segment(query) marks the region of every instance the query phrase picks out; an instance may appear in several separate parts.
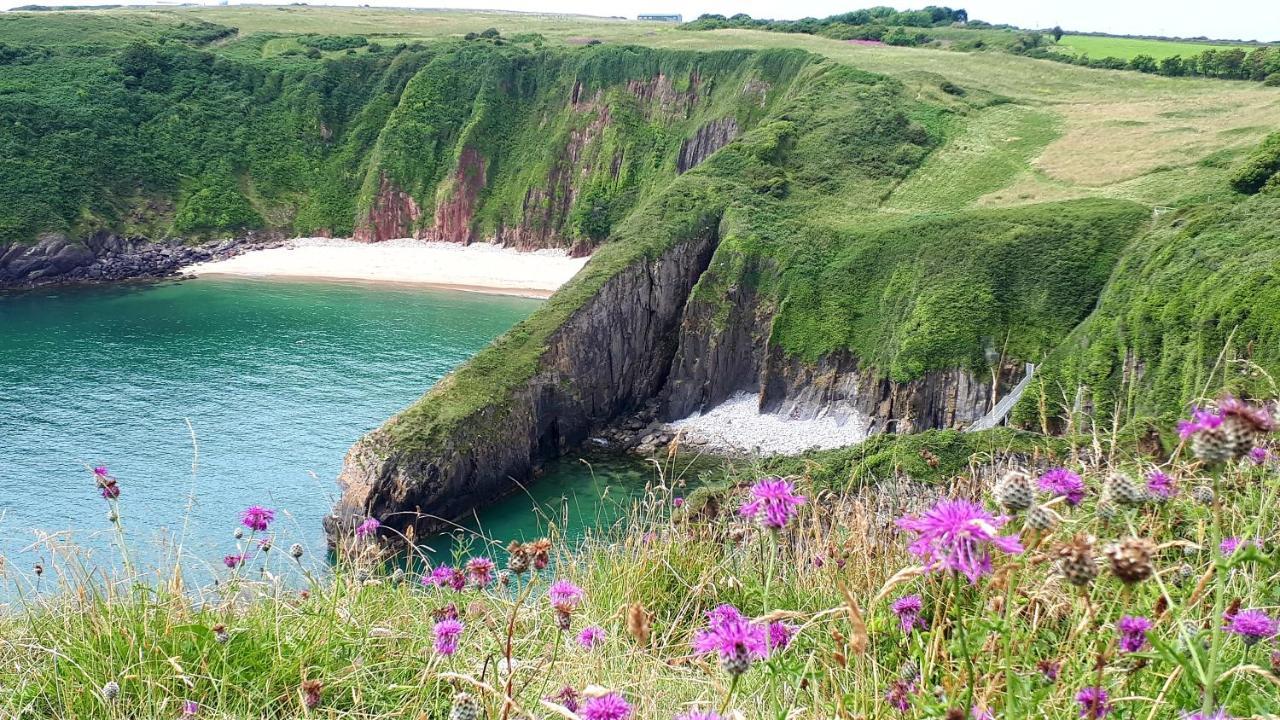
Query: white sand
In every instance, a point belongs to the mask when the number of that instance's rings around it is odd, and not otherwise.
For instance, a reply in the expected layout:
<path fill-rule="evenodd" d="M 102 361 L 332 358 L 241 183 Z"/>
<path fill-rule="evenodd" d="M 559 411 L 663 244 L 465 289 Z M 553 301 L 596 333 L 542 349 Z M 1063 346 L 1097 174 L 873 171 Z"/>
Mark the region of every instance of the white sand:
<path fill-rule="evenodd" d="M 569 257 L 564 250 L 519 251 L 486 243 L 468 245 L 403 239 L 363 244 L 347 239 L 297 238 L 283 247 L 252 251 L 226 260 L 201 263 L 186 268 L 185 272 L 196 275 L 229 275 L 247 277 L 301 278 L 411 283 L 478 291 L 546 297 L 579 272 L 588 259 Z"/>
<path fill-rule="evenodd" d="M 667 424 L 669 431 L 683 433 L 682 443 L 701 445 L 713 450 L 728 452 L 755 452 L 765 455 L 785 455 L 798 454 L 811 449 L 827 449 L 855 444 L 867 438 L 868 419 L 852 413 L 840 414 L 831 413 L 812 419 L 798 419 L 758 411 L 758 395 L 739 393 L 707 412 Z"/>

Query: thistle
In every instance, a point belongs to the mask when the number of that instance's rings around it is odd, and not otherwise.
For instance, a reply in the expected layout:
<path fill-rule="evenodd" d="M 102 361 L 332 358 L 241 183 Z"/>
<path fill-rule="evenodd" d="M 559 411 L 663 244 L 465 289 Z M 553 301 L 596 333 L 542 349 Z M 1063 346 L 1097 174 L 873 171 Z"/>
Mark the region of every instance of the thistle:
<path fill-rule="evenodd" d="M 468 693 L 464 692 L 458 692 L 453 696 L 451 709 L 449 715 L 449 720 L 477 720 L 481 717 L 482 709 L 475 697 Z"/>
<path fill-rule="evenodd" d="M 1025 522 L 1027 527 L 1042 532 L 1046 532 L 1055 528 L 1061 520 L 1060 516 L 1052 509 L 1041 505 L 1035 505 L 1028 511 Z"/>
<path fill-rule="evenodd" d="M 120 688 L 119 683 L 113 680 L 107 682 L 101 689 L 102 694 L 107 701 L 114 701 L 119 696 Z"/>
<path fill-rule="evenodd" d="M 1124 473 L 1114 472 L 1108 477 L 1106 494 L 1117 503 L 1124 505 L 1139 505 L 1146 500 L 1146 493 L 1136 485 L 1132 479 Z"/>
<path fill-rule="evenodd" d="M 1207 506 L 1212 505 L 1215 499 L 1215 494 L 1213 488 L 1206 485 L 1201 485 L 1193 489 L 1192 494 L 1193 498 L 1198 502 Z"/>
<path fill-rule="evenodd" d="M 1031 477 L 1023 470 L 1011 470 L 1004 475 L 994 487 L 994 495 L 997 502 L 1012 513 L 1030 508 L 1034 501 L 1034 492 L 1031 485 Z"/>
<path fill-rule="evenodd" d="M 1085 587 L 1094 581 L 1098 573 L 1094 555 L 1094 538 L 1090 536 L 1077 535 L 1070 541 L 1059 546 L 1057 550 L 1058 564 L 1060 570 L 1067 581 L 1071 584 L 1078 587 Z"/>
<path fill-rule="evenodd" d="M 1109 559 L 1112 573 L 1123 582 L 1127 584 L 1134 584 L 1150 578 L 1155 570 L 1152 560 L 1156 547 L 1151 540 L 1143 538 L 1128 538 L 1117 543 L 1113 543 L 1107 546 L 1105 553 Z"/>

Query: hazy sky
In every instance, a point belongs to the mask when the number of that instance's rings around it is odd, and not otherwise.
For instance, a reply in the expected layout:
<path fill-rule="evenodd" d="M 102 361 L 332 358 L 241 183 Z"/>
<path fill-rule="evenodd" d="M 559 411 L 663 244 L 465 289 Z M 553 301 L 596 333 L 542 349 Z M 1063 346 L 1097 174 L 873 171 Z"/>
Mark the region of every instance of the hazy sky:
<path fill-rule="evenodd" d="M 1280 0 L 1065 0 L 923 0 L 907 3 L 872 0 L 616 0 L 607 3 L 597 0 L 309 0 L 314 4 L 366 4 L 392 6 L 475 8 L 631 16 L 640 13 L 682 13 L 687 20 L 707 11 L 729 15 L 743 11 L 755 17 L 778 18 L 820 17 L 857 8 L 881 4 L 906 9 L 932 4 L 965 7 L 972 18 L 1027 27 L 1050 27 L 1056 24 L 1068 29 L 1104 32 L 1280 41 Z M 49 4 L 91 4 L 90 0 L 0 0 L 0 9 L 38 2 Z"/>

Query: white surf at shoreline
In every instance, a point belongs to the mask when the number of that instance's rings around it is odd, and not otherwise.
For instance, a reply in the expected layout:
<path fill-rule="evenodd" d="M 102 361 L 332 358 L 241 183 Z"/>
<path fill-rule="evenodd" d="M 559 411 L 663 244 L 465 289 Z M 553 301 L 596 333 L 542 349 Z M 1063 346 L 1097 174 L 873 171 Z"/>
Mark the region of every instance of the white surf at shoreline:
<path fill-rule="evenodd" d="M 487 243 L 462 244 L 405 239 L 366 243 L 345 239 L 315 238 L 297 238 L 280 247 L 251 251 L 231 258 L 188 266 L 183 272 L 194 276 L 215 275 L 244 277 L 336 280 L 413 284 L 470 291 L 546 298 L 576 274 L 589 259 L 570 257 L 565 250 L 551 249 L 526 252 Z"/>

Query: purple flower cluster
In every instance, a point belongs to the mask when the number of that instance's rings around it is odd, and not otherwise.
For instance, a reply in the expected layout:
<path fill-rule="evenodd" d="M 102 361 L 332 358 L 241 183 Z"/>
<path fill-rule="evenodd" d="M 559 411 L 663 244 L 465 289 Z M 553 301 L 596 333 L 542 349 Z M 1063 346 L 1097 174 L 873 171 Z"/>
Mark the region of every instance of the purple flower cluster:
<path fill-rule="evenodd" d="M 806 503 L 805 496 L 796 494 L 794 485 L 789 481 L 775 477 L 766 477 L 756 482 L 751 489 L 752 499 L 740 507 L 741 516 L 752 518 L 760 518 L 765 527 L 776 530 L 784 528 L 796 515 L 798 507 Z"/>
<path fill-rule="evenodd" d="M 707 628 L 696 633 L 693 644 L 694 650 L 701 655 L 716 653 L 727 667 L 746 669 L 752 660 L 765 658 L 768 654 L 767 629 L 752 622 L 731 605 L 722 605 L 706 613 L 709 621 Z"/>
<path fill-rule="evenodd" d="M 1223 415 L 1217 412 L 1195 408 L 1190 420 L 1182 420 L 1178 422 L 1177 427 L 1180 438 L 1186 440 L 1197 433 L 1206 430 L 1214 430 L 1220 427 L 1223 421 Z"/>
<path fill-rule="evenodd" d="M 372 516 L 363 521 L 360 525 L 356 527 L 355 532 L 356 536 L 360 538 L 365 538 L 376 534 L 381 525 L 380 521 Z"/>
<path fill-rule="evenodd" d="M 892 604 L 891 609 L 898 618 L 901 630 L 905 634 L 909 634 L 915 629 L 925 627 L 921 614 L 923 605 L 921 596 L 912 594 L 899 598 Z"/>
<path fill-rule="evenodd" d="M 234 569 L 240 566 L 246 561 L 247 557 L 245 554 L 230 554 L 223 557 L 223 561 L 225 566 L 230 569 Z"/>
<path fill-rule="evenodd" d="M 458 650 L 458 643 L 464 627 L 462 622 L 453 618 L 446 618 L 436 623 L 433 629 L 435 651 L 444 656 L 452 656 Z"/>
<path fill-rule="evenodd" d="M 1116 624 L 1116 628 L 1120 635 L 1119 646 L 1122 652 L 1131 653 L 1140 651 L 1145 647 L 1147 640 L 1147 633 L 1152 627 L 1151 621 L 1144 617 L 1126 616 L 1120 618 Z"/>
<path fill-rule="evenodd" d="M 888 704 L 901 712 L 905 712 L 910 708 L 911 702 L 911 696 L 917 692 L 917 687 L 915 683 L 911 681 L 899 679 L 894 682 L 885 693 L 884 699 Z"/>
<path fill-rule="evenodd" d="M 1108 692 L 1100 687 L 1085 687 L 1079 691 L 1076 697 L 1077 702 L 1080 706 L 1079 717 L 1087 720 L 1100 720 L 1108 715 L 1112 709 Z"/>
<path fill-rule="evenodd" d="M 496 564 L 490 558 L 484 557 L 475 557 L 468 560 L 465 567 L 466 575 L 472 584 L 480 588 L 485 588 L 492 584 L 495 577 Z"/>
<path fill-rule="evenodd" d="M 579 644 L 586 650 L 592 650 L 606 640 L 606 631 L 602 628 L 598 626 L 589 626 L 584 628 L 579 634 L 578 639 Z"/>
<path fill-rule="evenodd" d="M 422 585 L 430 587 L 449 587 L 456 591 L 465 589 L 467 581 L 467 576 L 465 572 L 447 565 L 440 565 L 433 569 L 431 573 L 424 575 L 421 580 Z"/>
<path fill-rule="evenodd" d="M 927 573 L 941 570 L 961 573 L 975 585 L 980 578 L 992 571 L 992 548 L 1010 554 L 1019 554 L 1024 550 L 1017 537 L 997 535 L 998 531 L 1008 521 L 1007 517 L 994 517 L 981 506 L 965 500 L 941 500 L 932 508 L 919 517 L 908 516 L 897 521 L 900 528 L 917 534 L 917 538 L 909 547 L 910 551 L 922 559 Z"/>
<path fill-rule="evenodd" d="M 1146 487 L 1149 493 L 1154 497 L 1162 499 L 1169 499 L 1175 496 L 1177 491 L 1172 478 L 1160 470 L 1156 470 L 1147 475 L 1147 480 Z"/>
<path fill-rule="evenodd" d="M 274 521 L 275 517 L 275 511 L 256 505 L 248 508 L 242 512 L 241 519 L 242 524 L 247 528 L 256 532 L 263 532 L 267 530 L 270 523 Z"/>
<path fill-rule="evenodd" d="M 632 715 L 632 708 L 620 694 L 611 692 L 588 700 L 583 707 L 581 715 L 586 720 L 627 720 Z"/>
<path fill-rule="evenodd" d="M 1269 616 L 1264 611 L 1255 609 L 1248 609 L 1239 611 L 1226 617 L 1228 631 L 1239 636 L 1247 646 L 1251 646 L 1263 640 L 1269 639 L 1277 635 L 1280 630 L 1280 624 Z"/>
<path fill-rule="evenodd" d="M 1085 487 L 1080 475 L 1064 468 L 1055 468 L 1046 472 L 1038 479 L 1037 484 L 1040 489 L 1055 497 L 1060 496 L 1065 497 L 1068 504 L 1072 506 L 1078 505 L 1083 501 L 1085 494 Z"/>

